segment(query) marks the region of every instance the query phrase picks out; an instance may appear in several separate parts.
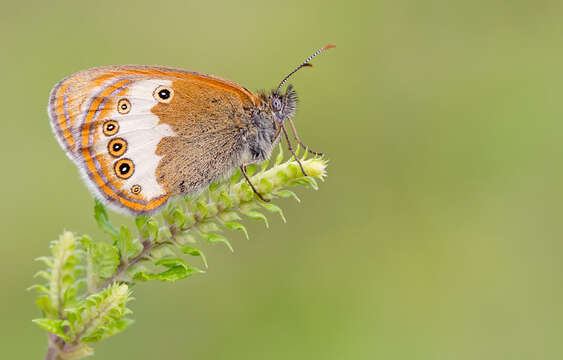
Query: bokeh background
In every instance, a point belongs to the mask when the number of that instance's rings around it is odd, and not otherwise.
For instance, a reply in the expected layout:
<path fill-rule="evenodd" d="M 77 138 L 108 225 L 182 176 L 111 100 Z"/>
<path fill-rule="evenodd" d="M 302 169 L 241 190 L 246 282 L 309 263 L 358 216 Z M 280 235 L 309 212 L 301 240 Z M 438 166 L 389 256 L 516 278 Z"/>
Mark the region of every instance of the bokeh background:
<path fill-rule="evenodd" d="M 97 359 L 330 359 L 557 359 L 563 358 L 562 167 L 563 1 L 293 1 L 272 2 L 136 1 L 1 1 L 0 2 L 1 134 L 0 346 L 2 359 L 41 359 L 47 346 L 44 332 L 29 321 L 40 315 L 34 304 L 35 294 L 26 291 L 40 265 L 32 260 L 48 253 L 48 243 L 64 229 L 102 237 L 92 218 L 93 199 L 52 135 L 45 110 L 51 86 L 66 75 L 92 66 L 127 63 L 164 65 L 211 73 L 239 82 L 250 89 L 270 89 L 295 66 L 321 45 L 334 41 L 339 47 L 316 58 L 314 68 L 301 71 L 292 80 L 301 98 L 296 121 L 302 137 L 311 147 L 328 153 L 330 175 L 319 191 L 298 191 L 304 202 L 281 201 L 289 224 L 272 217 L 270 230 L 247 220 L 251 241 L 233 233 L 234 255 L 223 246 L 204 247 L 210 266 L 206 274 L 173 284 L 143 284 L 135 288 L 135 326 L 95 347 Z M 114 223 L 131 221 L 125 217 L 113 214 Z"/>

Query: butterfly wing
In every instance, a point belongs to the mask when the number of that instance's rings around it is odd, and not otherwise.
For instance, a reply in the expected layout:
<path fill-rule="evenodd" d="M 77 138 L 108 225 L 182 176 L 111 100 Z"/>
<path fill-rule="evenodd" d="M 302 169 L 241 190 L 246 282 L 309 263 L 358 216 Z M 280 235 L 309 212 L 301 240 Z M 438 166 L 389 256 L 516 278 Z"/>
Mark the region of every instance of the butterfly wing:
<path fill-rule="evenodd" d="M 79 72 L 61 81 L 52 90 L 48 109 L 52 127 L 61 146 L 79 168 L 86 182 L 97 197 L 116 209 L 121 209 L 137 214 L 151 212 L 162 206 L 173 194 L 195 192 L 224 174 L 246 157 L 241 137 L 248 117 L 261 100 L 238 84 L 212 76 L 169 68 L 138 66 L 122 66 L 97 68 Z"/>

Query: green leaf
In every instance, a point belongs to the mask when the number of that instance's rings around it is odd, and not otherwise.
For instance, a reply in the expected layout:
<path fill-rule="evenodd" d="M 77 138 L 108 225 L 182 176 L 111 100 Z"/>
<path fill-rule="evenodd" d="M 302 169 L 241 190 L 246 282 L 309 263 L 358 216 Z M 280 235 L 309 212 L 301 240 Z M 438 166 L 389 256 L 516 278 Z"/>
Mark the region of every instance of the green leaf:
<path fill-rule="evenodd" d="M 224 208 L 230 208 L 233 204 L 233 199 L 229 194 L 227 191 L 222 191 L 219 196 L 218 201 L 220 201 L 224 206 Z"/>
<path fill-rule="evenodd" d="M 233 230 L 243 231 L 247 240 L 249 239 L 249 236 L 247 231 L 245 227 L 241 224 L 237 222 L 233 221 L 229 222 L 224 222 L 223 225 L 228 228 L 228 229 Z"/>
<path fill-rule="evenodd" d="M 283 148 L 281 143 L 280 141 L 278 154 L 276 158 L 275 163 L 276 166 L 280 164 L 283 160 L 284 155 L 283 150 Z"/>
<path fill-rule="evenodd" d="M 177 252 L 176 245 L 169 243 L 167 244 L 161 245 L 153 249 L 152 249 L 150 254 L 152 259 L 156 260 L 176 256 Z"/>
<path fill-rule="evenodd" d="M 219 216 L 222 221 L 231 221 L 240 220 L 241 218 L 237 212 L 235 211 L 223 211 Z"/>
<path fill-rule="evenodd" d="M 32 277 L 37 278 L 41 278 L 47 281 L 49 281 L 51 280 L 51 276 L 49 272 L 44 270 L 40 270 L 42 271 L 39 271 Z"/>
<path fill-rule="evenodd" d="M 40 293 L 50 294 L 50 291 L 46 286 L 42 285 L 36 284 L 27 288 L 28 291 L 35 290 L 39 292 Z"/>
<path fill-rule="evenodd" d="M 258 185 L 259 188 L 261 193 L 270 193 L 273 189 L 274 186 L 271 180 L 265 177 L 261 179 Z"/>
<path fill-rule="evenodd" d="M 254 164 L 247 166 L 246 169 L 247 176 L 250 177 L 256 172 L 257 166 Z"/>
<path fill-rule="evenodd" d="M 200 200 L 196 202 L 197 209 L 200 214 L 202 218 L 206 218 L 208 214 L 208 210 L 207 205 L 205 202 Z"/>
<path fill-rule="evenodd" d="M 171 240 L 172 236 L 172 234 L 170 229 L 168 226 L 164 226 L 159 229 L 158 243 L 159 242 L 166 242 Z"/>
<path fill-rule="evenodd" d="M 187 269 L 187 265 L 183 259 L 177 258 L 164 258 L 166 259 L 162 259 L 155 262 L 155 265 L 161 265 L 170 268 L 174 267 L 179 266 L 183 267 Z"/>
<path fill-rule="evenodd" d="M 290 185 L 303 185 L 308 186 L 315 190 L 318 190 L 318 185 L 315 179 L 311 177 L 303 177 L 291 181 L 289 184 Z"/>
<path fill-rule="evenodd" d="M 217 224 L 215 222 L 211 221 L 202 221 L 198 226 L 199 230 L 202 232 L 208 233 L 211 232 L 216 232 L 221 231 Z"/>
<path fill-rule="evenodd" d="M 131 319 L 125 318 L 117 319 L 110 322 L 103 328 L 86 337 L 82 338 L 83 342 L 91 343 L 95 343 L 100 341 L 106 338 L 121 332 L 128 328 L 134 321 Z"/>
<path fill-rule="evenodd" d="M 53 257 L 49 257 L 43 256 L 35 259 L 35 261 L 43 262 L 44 264 L 50 268 L 52 268 L 54 265 L 54 259 Z"/>
<path fill-rule="evenodd" d="M 239 182 L 242 177 L 242 173 L 240 169 L 241 168 L 237 168 L 233 175 L 231 176 L 230 181 L 230 185 L 231 187 L 235 185 L 238 181 Z"/>
<path fill-rule="evenodd" d="M 155 265 L 161 265 L 167 268 L 166 270 L 158 273 L 148 273 L 143 271 L 139 272 L 134 275 L 134 279 L 140 281 L 156 280 L 172 282 L 183 279 L 198 273 L 201 273 L 202 271 L 192 266 L 186 264 L 184 260 L 176 258 L 174 259 L 166 258 L 168 259 L 162 259 L 156 262 L 155 261 Z"/>
<path fill-rule="evenodd" d="M 175 236 L 176 241 L 181 245 L 184 245 L 188 243 L 195 243 L 196 241 L 195 237 L 192 234 L 190 230 L 186 230 L 178 233 Z"/>
<path fill-rule="evenodd" d="M 147 223 L 150 219 L 150 217 L 142 215 L 141 216 L 137 216 L 135 219 L 135 223 L 138 231 L 141 236 L 145 238 L 148 237 L 148 234 L 144 234 L 143 232 L 146 231 L 146 225 Z"/>
<path fill-rule="evenodd" d="M 206 259 L 202 251 L 194 247 L 190 246 L 186 246 L 182 248 L 183 253 L 186 254 L 193 256 L 199 256 L 201 257 L 205 267 L 207 268 L 208 266 Z"/>
<path fill-rule="evenodd" d="M 261 167 L 260 171 L 263 172 L 267 169 L 269 165 L 270 159 L 266 159 L 261 165 Z"/>
<path fill-rule="evenodd" d="M 219 182 L 215 182 L 211 184 L 210 184 L 208 188 L 209 192 L 213 192 L 218 189 L 221 184 Z"/>
<path fill-rule="evenodd" d="M 154 220 L 150 217 L 146 216 L 139 216 L 135 218 L 136 226 L 139 232 L 140 237 L 144 239 L 155 240 L 158 235 L 158 226 Z"/>
<path fill-rule="evenodd" d="M 264 221 L 267 228 L 269 227 L 269 224 L 267 219 L 265 215 L 259 212 L 254 210 L 249 210 L 251 211 L 247 211 L 243 212 L 243 214 L 255 220 L 262 220 Z"/>
<path fill-rule="evenodd" d="M 194 267 L 188 265 L 187 267 L 181 266 L 175 266 L 171 267 L 165 271 L 157 274 L 156 278 L 161 281 L 173 282 L 179 280 L 184 279 L 198 273 L 201 273 L 202 271 Z"/>
<path fill-rule="evenodd" d="M 173 211 L 172 214 L 172 218 L 173 216 L 174 223 L 178 229 L 182 229 L 184 225 L 186 222 L 186 215 L 180 208 L 176 207 Z"/>
<path fill-rule="evenodd" d="M 41 295 L 43 296 L 38 297 L 36 301 L 36 304 L 42 312 L 44 316 L 49 314 L 49 317 L 56 317 L 58 314 L 58 310 L 54 307 L 50 298 L 46 295 Z"/>
<path fill-rule="evenodd" d="M 95 202 L 94 213 L 95 219 L 99 227 L 106 233 L 110 235 L 115 239 L 119 236 L 119 232 L 116 227 L 113 226 L 109 219 L 108 215 L 104 206 L 100 201 L 96 199 Z"/>
<path fill-rule="evenodd" d="M 92 264 L 92 269 L 95 275 L 101 278 L 105 279 L 111 277 L 115 272 L 119 264 L 120 260 L 120 254 L 118 248 L 112 245 L 106 243 L 100 242 L 95 242 L 89 250 L 90 257 Z"/>
<path fill-rule="evenodd" d="M 128 227 L 124 225 L 122 225 L 117 239 L 116 244 L 120 252 L 121 258 L 124 262 L 127 262 L 129 258 L 136 256 L 142 249 L 142 245 L 138 241 L 137 239 L 133 240 L 131 233 Z"/>
<path fill-rule="evenodd" d="M 297 202 L 301 202 L 301 200 L 299 198 L 293 191 L 289 190 L 282 189 L 275 192 L 274 194 L 283 198 L 290 198 L 290 197 L 294 198 Z"/>
<path fill-rule="evenodd" d="M 200 233 L 200 234 L 204 239 L 206 241 L 211 244 L 219 243 L 223 243 L 232 251 L 230 252 L 234 252 L 234 250 L 230 243 L 224 236 L 217 234 Z"/>
<path fill-rule="evenodd" d="M 60 337 L 65 340 L 69 340 L 68 335 L 64 332 L 63 320 L 59 319 L 39 318 L 41 319 L 35 319 L 31 321 L 36 324 L 45 330 Z"/>
<path fill-rule="evenodd" d="M 261 202 L 260 205 L 270 212 L 279 214 L 282 219 L 284 223 L 286 223 L 286 219 L 281 208 L 274 204 L 270 203 L 265 203 Z"/>

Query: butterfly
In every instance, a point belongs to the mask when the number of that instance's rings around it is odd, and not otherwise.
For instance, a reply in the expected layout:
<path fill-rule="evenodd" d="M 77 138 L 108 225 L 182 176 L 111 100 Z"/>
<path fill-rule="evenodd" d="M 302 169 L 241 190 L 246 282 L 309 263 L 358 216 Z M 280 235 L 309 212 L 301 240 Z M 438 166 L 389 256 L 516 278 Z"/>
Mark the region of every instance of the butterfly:
<path fill-rule="evenodd" d="M 268 93 L 264 92 L 254 93 L 239 84 L 216 76 L 166 67 L 133 65 L 96 67 L 70 75 L 55 85 L 50 94 L 48 109 L 51 126 L 60 145 L 78 168 L 85 182 L 96 197 L 113 209 L 134 215 L 149 214 L 162 207 L 173 195 L 197 193 L 213 182 L 225 177 L 238 167 L 258 197 L 269 202 L 255 188 L 246 173 L 246 166 L 261 162 L 270 157 L 274 146 L 283 134 L 290 150 L 294 154 L 285 124 L 288 122 L 297 142 L 305 147 L 299 138 L 292 120 L 296 110 L 297 96 L 290 84 L 282 94 L 282 87 L 295 72 L 309 64 L 312 58 L 335 45 L 327 45 L 317 51 L 283 79 L 276 89 Z"/>

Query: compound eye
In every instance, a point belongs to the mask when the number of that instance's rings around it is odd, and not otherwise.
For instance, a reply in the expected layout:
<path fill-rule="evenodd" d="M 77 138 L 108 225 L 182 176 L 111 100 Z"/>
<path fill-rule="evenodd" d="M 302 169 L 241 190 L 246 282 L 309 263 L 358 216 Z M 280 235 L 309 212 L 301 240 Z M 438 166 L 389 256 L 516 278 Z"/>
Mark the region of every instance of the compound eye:
<path fill-rule="evenodd" d="M 272 101 L 272 108 L 277 112 L 281 111 L 282 105 L 282 103 L 280 99 L 276 97 Z"/>

